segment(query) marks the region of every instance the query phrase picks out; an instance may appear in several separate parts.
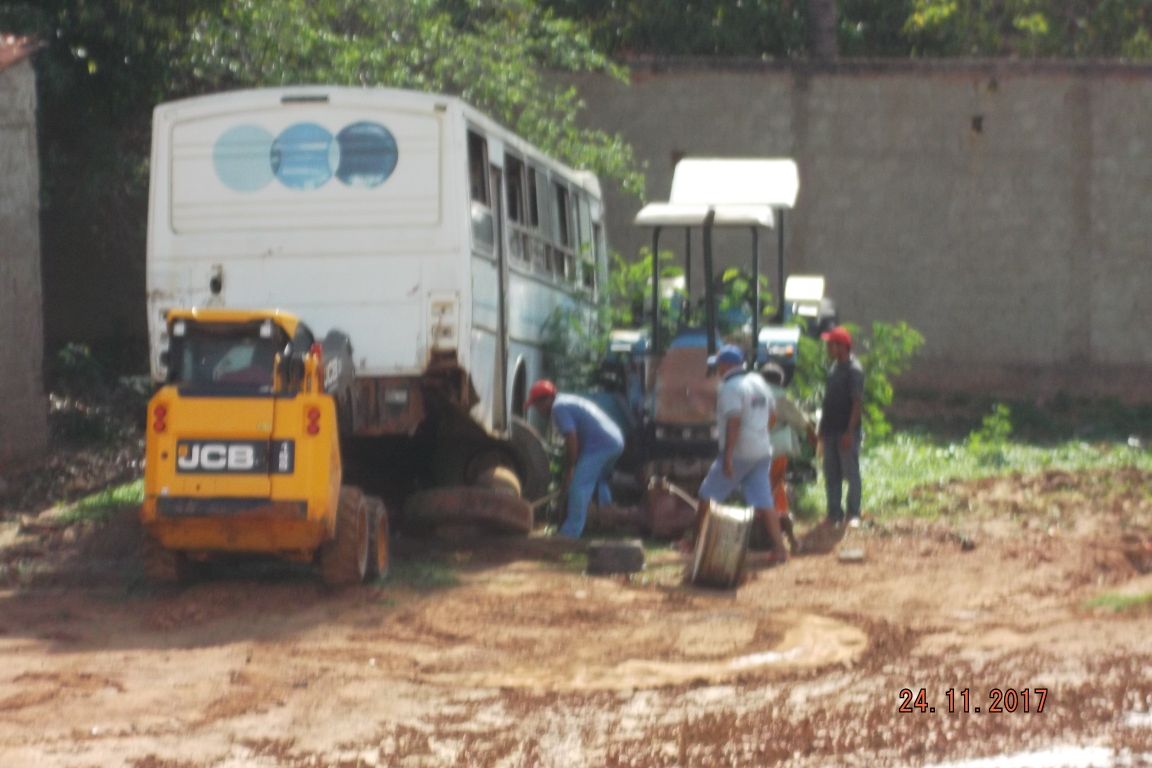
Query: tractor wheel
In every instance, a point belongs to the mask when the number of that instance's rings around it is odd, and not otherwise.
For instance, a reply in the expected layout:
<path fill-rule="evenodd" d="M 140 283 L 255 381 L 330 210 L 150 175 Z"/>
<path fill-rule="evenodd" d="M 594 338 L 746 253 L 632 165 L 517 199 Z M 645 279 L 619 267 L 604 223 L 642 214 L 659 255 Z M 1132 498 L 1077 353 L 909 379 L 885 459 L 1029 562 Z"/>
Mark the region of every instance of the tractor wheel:
<path fill-rule="evenodd" d="M 322 545 L 319 554 L 321 576 L 325 584 L 334 587 L 345 586 L 360 583 L 365 579 L 368 569 L 370 539 L 369 508 L 361 491 L 357 488 L 346 486 L 341 489 L 334 538 Z"/>
<path fill-rule="evenodd" d="M 173 585 L 185 584 L 193 580 L 197 570 L 195 565 L 185 553 L 165 549 L 160 543 L 146 533 L 143 549 L 143 568 L 146 579 L 156 584 Z"/>
<path fill-rule="evenodd" d="M 370 528 L 369 550 L 367 568 L 367 579 L 384 579 L 389 575 L 391 563 L 391 544 L 388 512 L 383 501 L 377 497 L 369 496 L 365 498 L 369 511 L 368 521 Z"/>

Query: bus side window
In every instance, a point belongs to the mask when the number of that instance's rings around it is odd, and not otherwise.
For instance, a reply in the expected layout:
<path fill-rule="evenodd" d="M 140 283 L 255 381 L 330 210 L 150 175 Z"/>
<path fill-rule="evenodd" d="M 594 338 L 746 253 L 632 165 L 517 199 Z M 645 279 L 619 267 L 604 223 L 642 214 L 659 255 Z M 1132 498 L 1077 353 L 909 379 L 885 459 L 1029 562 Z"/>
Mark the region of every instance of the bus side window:
<path fill-rule="evenodd" d="M 531 227 L 538 228 L 540 224 L 540 217 L 538 201 L 538 182 L 536 169 L 530 167 L 527 174 L 528 178 L 527 190 L 528 194 L 528 211 L 527 224 Z"/>
<path fill-rule="evenodd" d="M 582 191 L 577 191 L 575 197 L 576 235 L 577 273 L 573 279 L 580 288 L 590 293 L 594 283 L 595 260 L 590 209 L 587 195 Z"/>
<path fill-rule="evenodd" d="M 556 207 L 554 220 L 556 226 L 554 237 L 557 247 L 555 253 L 554 273 L 557 278 L 568 283 L 574 283 L 576 279 L 575 259 L 573 251 L 572 211 L 572 197 L 568 189 L 557 181 L 554 185 Z"/>
<path fill-rule="evenodd" d="M 484 137 L 474 132 L 468 131 L 468 156 L 470 196 L 471 200 L 470 210 L 474 245 L 484 252 L 491 253 L 495 243 L 495 231 L 492 212 L 490 204 L 491 200 L 489 186 L 487 142 Z"/>
<path fill-rule="evenodd" d="M 486 142 L 483 137 L 469 130 L 468 137 L 468 154 L 470 189 L 471 200 L 489 208 L 488 182 Z"/>
<path fill-rule="evenodd" d="M 594 299 L 597 295 L 599 278 L 598 270 L 603 250 L 603 232 L 601 224 L 595 222 L 592 226 L 592 239 L 590 254 L 590 261 L 586 263 L 586 271 L 584 277 L 584 285 Z"/>
<path fill-rule="evenodd" d="M 532 270 L 541 275 L 549 275 L 551 271 L 550 264 L 550 235 L 541 224 L 549 220 L 546 175 L 535 168 L 529 168 L 529 222 L 533 229 L 532 250 Z"/>
<path fill-rule="evenodd" d="M 524 181 L 523 177 L 524 167 L 522 162 L 516 157 L 509 155 L 506 159 L 507 203 L 509 220 L 521 224 L 525 223 L 524 210 Z"/>
<path fill-rule="evenodd" d="M 570 200 L 568 190 L 557 182 L 554 186 L 556 194 L 556 220 L 557 228 L 555 234 L 558 244 L 566 248 L 571 246 L 570 223 Z"/>
<path fill-rule="evenodd" d="M 511 225 L 509 234 L 510 254 L 513 260 L 522 263 L 530 260 L 530 235 L 526 230 L 527 219 L 526 211 L 525 166 L 522 160 L 510 154 L 506 158 L 507 215 Z"/>

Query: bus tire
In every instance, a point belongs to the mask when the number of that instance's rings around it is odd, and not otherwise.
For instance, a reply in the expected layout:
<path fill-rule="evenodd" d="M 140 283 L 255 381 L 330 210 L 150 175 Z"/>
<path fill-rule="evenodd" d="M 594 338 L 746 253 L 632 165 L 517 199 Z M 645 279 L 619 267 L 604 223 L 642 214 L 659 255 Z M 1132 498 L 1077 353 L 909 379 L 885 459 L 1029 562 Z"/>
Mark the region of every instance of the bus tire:
<path fill-rule="evenodd" d="M 545 442 L 536 430 L 524 419 L 513 417 L 511 421 L 510 440 L 517 467 L 517 471 L 521 484 L 522 496 L 532 503 L 548 494 L 551 483 L 551 459 Z"/>
<path fill-rule="evenodd" d="M 361 491 L 356 487 L 344 486 L 340 493 L 334 538 L 321 546 L 319 553 L 320 569 L 323 582 L 330 587 L 346 586 L 362 582 L 367 575 L 370 543 L 369 508 Z"/>

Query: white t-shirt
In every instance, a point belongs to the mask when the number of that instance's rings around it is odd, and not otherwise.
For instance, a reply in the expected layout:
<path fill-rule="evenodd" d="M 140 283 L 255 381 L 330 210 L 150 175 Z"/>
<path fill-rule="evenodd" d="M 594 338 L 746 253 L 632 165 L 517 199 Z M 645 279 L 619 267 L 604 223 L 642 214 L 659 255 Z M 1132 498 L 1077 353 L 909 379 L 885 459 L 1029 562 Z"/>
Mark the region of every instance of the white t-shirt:
<path fill-rule="evenodd" d="M 727 420 L 738 414 L 740 418 L 740 434 L 734 450 L 733 458 L 743 460 L 758 460 L 772 457 L 772 443 L 768 425 L 775 406 L 772 393 L 760 375 L 748 375 L 738 369 L 729 373 L 722 382 L 718 390 L 717 418 L 720 450 L 722 454 L 726 441 Z"/>

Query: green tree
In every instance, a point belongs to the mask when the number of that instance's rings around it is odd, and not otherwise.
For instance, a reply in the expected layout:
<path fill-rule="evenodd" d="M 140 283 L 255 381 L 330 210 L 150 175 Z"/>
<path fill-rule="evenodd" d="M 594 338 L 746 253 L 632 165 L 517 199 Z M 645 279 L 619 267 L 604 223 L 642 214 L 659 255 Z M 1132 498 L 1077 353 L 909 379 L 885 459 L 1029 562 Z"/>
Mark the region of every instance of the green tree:
<path fill-rule="evenodd" d="M 853 325 L 848 325 L 856 341 L 853 350 L 865 369 L 865 387 L 862 418 L 863 430 L 870 440 L 883 439 L 892 432 L 886 417 L 886 410 L 891 406 L 894 396 L 893 379 L 905 371 L 924 342 L 923 336 L 905 322 L 887 323 L 877 321 L 873 323 L 870 334 L 862 336 Z M 813 411 L 819 407 L 823 398 L 825 377 L 828 363 L 823 343 L 810 337 L 802 335 L 797 357 L 798 362 L 791 387 L 793 398 L 808 410 Z"/>
<path fill-rule="evenodd" d="M 910 43 L 904 31 L 904 25 L 912 11 L 913 0 L 838 0 L 838 38 L 841 57 L 904 57 L 910 54 Z"/>
<path fill-rule="evenodd" d="M 40 98 L 43 257 L 46 302 L 53 305 L 79 304 L 112 319 L 123 337 L 107 340 L 119 367 L 139 368 L 144 358 L 144 244 L 147 210 L 147 167 L 152 109 L 160 101 L 230 88 L 299 83 L 393 86 L 456 93 L 567 163 L 621 181 L 627 190 L 642 195 L 643 177 L 629 147 L 620 137 L 581 127 L 577 118 L 583 105 L 574 89 L 557 86 L 543 74 L 550 70 L 598 71 L 624 78 L 624 71 L 595 50 L 579 24 L 543 11 L 531 0 L 150 0 L 34 0 L 0 5 L 0 30 L 39 38 L 46 47 L 36 55 Z M 77 330 L 50 325 L 48 340 L 61 343 Z"/>
<path fill-rule="evenodd" d="M 626 72 L 592 46 L 589 36 L 578 22 L 557 17 L 529 0 L 224 0 L 219 11 L 199 13 L 187 46 L 188 91 L 312 82 L 348 85 L 381 85 L 455 94 L 566 162 L 621 181 L 629 192 L 643 194 L 643 178 L 629 146 L 618 136 L 580 126 L 577 118 L 584 105 L 573 87 L 558 87 L 544 75 L 549 70 L 602 72 L 624 80 Z"/>
<path fill-rule="evenodd" d="M 1145 0 L 691 0 L 634 0 L 540 0 L 560 16 L 581 20 L 590 26 L 597 47 L 614 55 L 634 54 L 828 59 L 837 55 L 863 57 L 1026 56 L 1152 58 L 1152 4 Z"/>
<path fill-rule="evenodd" d="M 738 268 L 728 268 L 714 282 L 718 330 L 725 335 L 741 333 L 746 326 L 750 327 L 755 301 L 753 280 L 748 273 Z M 762 327 L 775 313 L 776 309 L 773 304 L 773 297 L 769 287 L 769 278 L 761 273 L 759 277 L 760 289 L 760 319 L 758 324 Z"/>
<path fill-rule="evenodd" d="M 637 328 L 651 323 L 651 302 L 653 260 L 651 248 L 645 246 L 640 249 L 639 258 L 628 262 L 617 253 L 613 254 L 607 289 L 609 306 L 609 322 L 611 328 Z M 675 333 L 677 323 L 684 311 L 682 296 L 660 295 L 661 344 L 667 343 Z M 671 278 L 683 275 L 683 268 L 674 263 L 675 255 L 670 251 L 660 251 L 660 278 Z"/>
<path fill-rule="evenodd" d="M 562 16 L 581 20 L 590 24 L 597 47 L 614 55 L 630 54 L 763 57 L 792 57 L 804 55 L 806 33 L 805 4 L 802 0 L 676 0 L 541 0 L 541 4 Z"/>
<path fill-rule="evenodd" d="M 807 0 L 807 39 L 809 56 L 818 60 L 827 60 L 837 58 L 839 51 L 839 47 L 837 31 L 837 0 Z"/>
<path fill-rule="evenodd" d="M 1083 58 L 1088 57 L 1124 57 L 1142 59 L 1152 57 L 1152 8 L 1146 0 L 1071 0 L 1065 3 L 1054 0 L 913 0 L 913 8 L 904 25 L 904 32 L 916 54 L 928 56 L 968 55 Z"/>
<path fill-rule="evenodd" d="M 214 8 L 217 0 L 154 0 L 144 3 L 121 0 L 39 0 L 0 4 L 0 30 L 34 37 L 45 45 L 33 58 L 38 72 L 41 173 L 42 256 L 46 304 L 85 303 L 100 296 L 139 296 L 139 305 L 112 300 L 98 310 L 129 338 L 133 323 L 143 336 L 144 244 L 150 116 L 153 105 L 170 91 L 171 60 L 188 34 L 190 16 Z M 110 355 L 114 367 L 139 366 L 144 348 L 124 347 L 121 337 L 97 352 Z M 62 331 L 51 323 L 59 315 L 52 313 L 46 330 L 50 341 L 62 341 Z"/>

